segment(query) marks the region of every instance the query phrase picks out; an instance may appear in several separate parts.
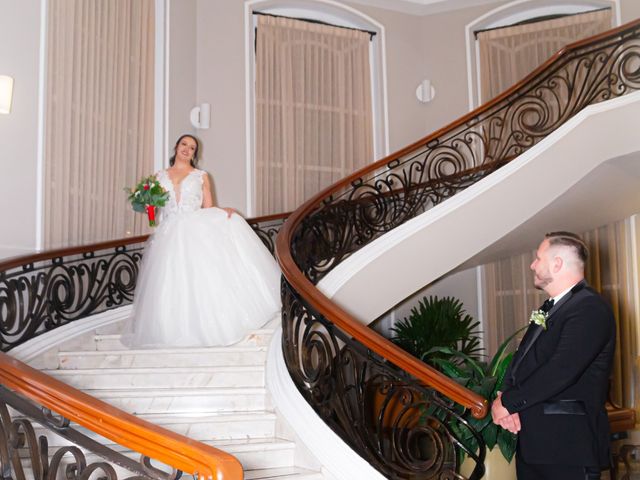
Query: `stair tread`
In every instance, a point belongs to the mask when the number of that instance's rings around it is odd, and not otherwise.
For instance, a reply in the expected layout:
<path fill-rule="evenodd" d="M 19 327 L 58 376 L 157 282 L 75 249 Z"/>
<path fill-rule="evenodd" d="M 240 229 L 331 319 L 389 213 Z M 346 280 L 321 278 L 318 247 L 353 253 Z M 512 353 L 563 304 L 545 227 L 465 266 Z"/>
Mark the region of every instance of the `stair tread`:
<path fill-rule="evenodd" d="M 310 470 L 298 467 L 282 467 L 280 468 L 273 468 L 261 469 L 245 470 L 244 475 L 244 480 L 265 480 L 269 479 L 286 480 L 296 478 L 302 478 L 306 476 L 310 476 L 315 475 L 321 478 L 321 472 Z"/>
<path fill-rule="evenodd" d="M 73 376 L 97 372 L 108 375 L 119 374 L 142 374 L 161 370 L 163 374 L 174 373 L 188 373 L 186 374 L 201 373 L 230 372 L 263 371 L 265 368 L 264 364 L 257 364 L 253 365 L 227 365 L 213 366 L 191 367 L 142 367 L 100 368 L 78 369 L 43 369 L 42 372 L 48 375 L 59 376 Z"/>
<path fill-rule="evenodd" d="M 198 412 L 199 413 L 190 412 L 145 413 L 135 414 L 136 418 L 158 425 L 167 425 L 177 423 L 185 423 L 226 422 L 248 420 L 275 420 L 277 417 L 276 412 L 264 410 L 254 410 L 250 411 L 230 411 Z M 76 422 L 71 422 L 72 426 L 77 429 L 85 429 L 85 427 L 79 426 Z"/>
<path fill-rule="evenodd" d="M 112 355 L 149 355 L 172 354 L 196 354 L 219 353 L 233 353 L 256 352 L 267 352 L 267 346 L 253 345 L 232 345 L 234 346 L 220 347 L 183 348 L 149 349 L 91 350 L 60 350 L 57 356 L 89 356 Z"/>
<path fill-rule="evenodd" d="M 272 450 L 295 447 L 295 442 L 289 440 L 276 437 L 268 437 L 264 438 L 227 439 L 217 440 L 208 440 L 201 442 L 208 445 L 213 446 L 229 453 L 241 451 L 258 450 L 256 449 Z"/>
<path fill-rule="evenodd" d="M 245 337 L 236 344 L 230 345 L 231 346 L 241 346 L 244 339 L 253 335 L 258 334 L 273 334 L 277 328 L 275 327 L 271 328 L 263 328 L 251 330 L 247 333 Z M 93 335 L 95 339 L 118 339 L 122 338 L 122 334 L 115 333 L 109 334 L 97 334 Z M 195 347 L 183 347 L 179 348 L 175 347 L 176 350 L 182 349 L 183 350 L 190 350 Z M 211 347 L 203 347 L 206 348 L 213 348 Z"/>
<path fill-rule="evenodd" d="M 249 438 L 254 439 L 263 439 L 275 437 L 277 415 L 273 412 L 262 410 L 255 411 L 236 411 L 199 413 L 149 414 L 143 414 L 135 415 L 140 419 L 198 441 L 205 441 L 209 440 L 217 442 L 234 439 L 245 440 Z M 37 423 L 33 423 L 37 436 L 44 435 L 49 438 L 49 444 L 53 446 L 69 445 L 69 440 L 58 436 L 56 431 Z M 89 429 L 72 421 L 71 428 L 101 442 L 112 443 Z"/>
<path fill-rule="evenodd" d="M 194 388 L 181 388 L 177 390 L 173 388 L 150 388 L 146 389 L 134 388 L 87 389 L 82 389 L 82 391 L 90 395 L 102 398 L 107 397 L 121 397 L 137 396 L 143 391 L 148 397 L 150 393 L 157 397 L 168 396 L 192 396 L 201 395 L 207 392 L 211 395 L 228 395 L 251 394 L 266 394 L 267 390 L 263 387 L 212 387 L 205 386 Z"/>
<path fill-rule="evenodd" d="M 232 454 L 240 452 L 257 451 L 272 451 L 285 449 L 289 449 L 295 447 L 295 442 L 277 437 L 264 437 L 260 438 L 244 438 L 226 439 L 200 440 L 199 442 L 216 448 L 228 453 Z M 126 447 L 114 442 L 109 439 L 105 439 L 107 443 L 102 443 L 112 450 L 127 455 L 133 455 L 138 453 Z M 94 453 L 89 451 L 87 453 Z"/>
<path fill-rule="evenodd" d="M 254 411 L 230 411 L 204 412 L 196 414 L 190 413 L 180 413 L 154 414 L 141 414 L 136 416 L 148 422 L 161 424 L 177 422 L 185 422 L 228 421 L 239 419 L 261 419 L 265 418 L 272 419 L 277 419 L 275 412 L 263 410 L 258 410 Z"/>
<path fill-rule="evenodd" d="M 298 479 L 303 480 L 319 480 L 323 478 L 321 472 L 298 467 L 292 466 L 290 467 L 278 467 L 259 469 L 248 469 L 244 470 L 244 480 L 294 480 Z M 29 479 L 32 475 L 31 468 L 27 465 L 25 465 L 25 473 Z M 188 480 L 193 480 L 192 476 L 188 474 L 184 474 L 181 478 Z"/>

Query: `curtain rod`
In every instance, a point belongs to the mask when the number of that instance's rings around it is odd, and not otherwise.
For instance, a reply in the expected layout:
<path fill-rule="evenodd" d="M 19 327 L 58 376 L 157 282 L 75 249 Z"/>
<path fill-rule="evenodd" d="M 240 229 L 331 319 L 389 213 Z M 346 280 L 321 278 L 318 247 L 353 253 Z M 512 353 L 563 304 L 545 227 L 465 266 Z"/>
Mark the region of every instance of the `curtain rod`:
<path fill-rule="evenodd" d="M 301 21 L 307 22 L 309 23 L 322 25 L 345 29 L 358 31 L 366 33 L 370 35 L 370 41 L 378 32 L 368 30 L 351 27 L 336 25 L 318 20 L 313 19 L 290 17 L 291 16 L 278 15 L 264 12 L 256 11 L 251 12 L 255 15 L 260 15 L 273 17 L 278 18 L 283 18 Z"/>
<path fill-rule="evenodd" d="M 560 14 L 541 16 L 525 20 L 508 25 L 501 26 L 483 29 L 475 30 L 474 33 L 475 38 L 477 39 L 478 34 L 485 32 L 522 25 L 544 21 L 553 20 L 559 18 L 567 17 L 602 11 L 611 10 L 611 7 L 603 7 L 603 8 L 566 14 Z"/>

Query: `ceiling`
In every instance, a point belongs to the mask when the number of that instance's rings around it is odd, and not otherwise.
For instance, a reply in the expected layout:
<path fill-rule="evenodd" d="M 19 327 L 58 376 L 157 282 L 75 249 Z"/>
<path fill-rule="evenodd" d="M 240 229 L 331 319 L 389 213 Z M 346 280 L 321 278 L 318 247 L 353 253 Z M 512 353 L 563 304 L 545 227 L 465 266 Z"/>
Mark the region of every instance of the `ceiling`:
<path fill-rule="evenodd" d="M 612 159 L 598 167 L 544 209 L 483 251 L 478 254 L 457 269 L 461 270 L 536 249 L 544 232 L 567 230 L 579 233 L 591 230 L 616 221 L 624 219 L 640 211 L 640 197 L 637 192 L 640 181 L 640 151 L 625 156 Z"/>
<path fill-rule="evenodd" d="M 359 4 L 372 6 L 414 15 L 425 15 L 467 8 L 482 5 L 502 3 L 505 0 L 350 0 L 351 2 Z"/>

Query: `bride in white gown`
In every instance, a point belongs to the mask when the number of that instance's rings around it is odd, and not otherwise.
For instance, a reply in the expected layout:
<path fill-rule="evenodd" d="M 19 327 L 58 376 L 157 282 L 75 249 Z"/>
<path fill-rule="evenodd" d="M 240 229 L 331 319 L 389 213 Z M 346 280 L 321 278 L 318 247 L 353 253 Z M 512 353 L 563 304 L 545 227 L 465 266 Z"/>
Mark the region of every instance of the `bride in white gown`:
<path fill-rule="evenodd" d="M 280 272 L 274 259 L 244 219 L 232 210 L 213 207 L 210 184 L 207 173 L 195 168 L 199 144 L 191 135 L 182 135 L 176 144 L 174 157 L 170 160 L 171 168 L 158 172 L 157 177 L 162 186 L 170 193 L 170 199 L 160 211 L 159 226 L 147 243 L 135 291 L 133 314 L 126 327 L 122 342 L 133 347 L 189 347 L 233 344 L 243 338 L 249 330 L 258 328 L 275 316 L 280 309 L 279 280 Z"/>

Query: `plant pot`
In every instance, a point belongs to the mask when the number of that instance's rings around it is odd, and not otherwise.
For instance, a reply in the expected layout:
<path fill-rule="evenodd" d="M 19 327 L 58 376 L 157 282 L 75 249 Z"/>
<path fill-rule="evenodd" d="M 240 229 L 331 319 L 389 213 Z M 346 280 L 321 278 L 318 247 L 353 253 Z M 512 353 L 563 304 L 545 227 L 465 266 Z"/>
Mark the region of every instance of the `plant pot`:
<path fill-rule="evenodd" d="M 485 474 L 482 478 L 490 480 L 516 480 L 515 456 L 509 464 L 497 446 L 492 450 L 488 450 L 485 459 Z M 467 457 L 463 462 L 460 469 L 460 473 L 466 478 L 468 479 L 475 465 L 473 461 Z"/>

